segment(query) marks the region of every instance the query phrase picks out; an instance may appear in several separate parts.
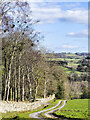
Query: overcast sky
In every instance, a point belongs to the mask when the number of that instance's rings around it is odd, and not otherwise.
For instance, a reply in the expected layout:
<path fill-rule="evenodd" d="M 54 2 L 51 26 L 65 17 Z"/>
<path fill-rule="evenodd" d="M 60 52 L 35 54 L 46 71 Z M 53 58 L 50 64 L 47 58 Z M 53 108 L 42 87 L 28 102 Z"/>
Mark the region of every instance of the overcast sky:
<path fill-rule="evenodd" d="M 48 50 L 56 52 L 88 52 L 88 2 L 36 2 L 30 3 L 30 4 L 32 12 L 33 18 L 37 20 L 37 19 L 41 21 L 40 22 L 35 28 L 36 30 L 42 32 L 40 33 L 45 36 L 44 41 L 41 41 L 40 44 L 46 48 Z"/>

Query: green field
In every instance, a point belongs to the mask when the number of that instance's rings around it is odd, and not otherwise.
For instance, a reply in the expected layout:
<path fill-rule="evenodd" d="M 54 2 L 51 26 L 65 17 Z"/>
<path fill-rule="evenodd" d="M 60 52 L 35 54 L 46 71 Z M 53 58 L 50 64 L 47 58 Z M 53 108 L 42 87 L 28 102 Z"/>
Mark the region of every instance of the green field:
<path fill-rule="evenodd" d="M 65 107 L 60 110 L 55 112 L 56 115 L 63 116 L 67 118 L 76 118 L 88 120 L 88 99 L 77 99 L 73 100 L 68 100 L 65 106 Z"/>
<path fill-rule="evenodd" d="M 72 71 L 73 70 L 69 70 L 71 69 L 64 67 L 60 67 L 66 71 L 66 73 L 71 73 Z"/>
<path fill-rule="evenodd" d="M 75 68 L 80 64 L 74 63 L 68 63 L 68 65 L 74 68 Z"/>
<path fill-rule="evenodd" d="M 60 58 L 61 57 L 55 57 L 57 58 L 53 57 L 49 58 L 49 57 L 45 59 L 48 61 L 60 61 L 67 62 L 67 65 L 63 66 L 65 65 L 61 65 L 64 70 L 65 70 L 67 74 L 71 73 L 73 71 L 77 73 L 79 76 L 82 72 L 77 71 L 78 64 L 79 65 L 81 64 L 79 63 L 84 57 L 85 56 L 80 56 L 73 53 L 70 54 L 65 54 L 65 56 L 64 56 Z M 70 57 L 72 58 L 69 58 Z M 70 68 L 69 69 L 69 67 L 70 67 Z M 71 68 L 73 69 L 70 69 Z"/>
<path fill-rule="evenodd" d="M 74 62 L 78 62 L 80 60 L 82 59 L 77 59 L 73 58 L 75 59 L 65 58 L 47 58 L 47 61 L 63 61 Z"/>
<path fill-rule="evenodd" d="M 60 67 L 66 71 L 66 73 L 71 73 L 72 71 L 73 70 L 69 70 L 71 69 L 64 67 Z M 74 71 L 78 74 L 80 74 L 82 73 L 78 71 Z"/>

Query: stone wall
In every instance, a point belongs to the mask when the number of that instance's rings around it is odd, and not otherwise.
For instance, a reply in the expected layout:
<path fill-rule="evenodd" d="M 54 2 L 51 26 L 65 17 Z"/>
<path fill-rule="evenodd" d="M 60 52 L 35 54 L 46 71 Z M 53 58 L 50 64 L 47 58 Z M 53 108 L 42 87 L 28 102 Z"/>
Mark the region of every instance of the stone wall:
<path fill-rule="evenodd" d="M 55 98 L 55 95 L 51 95 L 53 96 L 48 96 L 50 97 L 43 99 L 45 98 L 43 98 L 36 102 L 31 103 L 27 102 L 13 102 L 9 101 L 9 102 L 4 101 L 0 101 L 0 112 L 2 113 L 6 113 L 10 111 L 12 112 L 13 111 L 25 111 L 32 110 L 36 109 L 42 105 L 46 104 L 46 103 Z"/>

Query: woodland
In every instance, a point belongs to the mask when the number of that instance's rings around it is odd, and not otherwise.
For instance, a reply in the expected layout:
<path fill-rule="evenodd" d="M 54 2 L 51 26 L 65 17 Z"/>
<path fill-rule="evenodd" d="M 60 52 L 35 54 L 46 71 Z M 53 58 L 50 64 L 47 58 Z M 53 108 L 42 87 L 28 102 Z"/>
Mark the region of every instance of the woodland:
<path fill-rule="evenodd" d="M 71 82 L 73 81 L 71 77 L 69 79 L 68 75 L 61 65 L 54 62 L 48 61 L 47 58 L 48 58 L 46 52 L 41 49 L 38 49 L 39 41 L 43 40 L 43 36 L 38 32 L 34 29 L 34 26 L 39 23 L 39 20 L 34 20 L 32 17 L 32 12 L 31 12 L 29 4 L 26 2 L 1 2 L 0 0 L 0 38 L 1 42 L 0 47 L 0 55 L 1 53 L 0 62 L 0 77 L 1 81 L 0 81 L 2 85 L 0 87 L 0 95 L 1 93 L 0 99 L 6 101 L 27 101 L 31 102 L 36 101 L 36 98 L 45 98 L 49 96 L 50 95 L 55 94 L 56 98 L 63 99 L 80 98 L 83 94 L 85 91 L 87 95 L 88 91 L 88 84 L 83 83 L 85 90 L 84 90 L 79 87 L 81 84 L 77 82 Z M 48 55 L 50 56 L 48 57 L 55 56 L 53 53 Z M 80 67 L 79 65 L 77 69 L 81 68 Z M 75 94 L 76 92 L 77 90 L 77 94 Z M 87 79 L 86 82 L 88 81 Z M 78 91 L 81 90 L 80 92 Z"/>

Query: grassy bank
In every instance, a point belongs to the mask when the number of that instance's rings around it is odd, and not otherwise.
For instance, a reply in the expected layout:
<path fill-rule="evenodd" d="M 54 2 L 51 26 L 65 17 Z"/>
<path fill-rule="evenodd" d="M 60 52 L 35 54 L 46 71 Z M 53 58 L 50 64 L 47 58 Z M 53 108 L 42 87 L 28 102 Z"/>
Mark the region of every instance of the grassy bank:
<path fill-rule="evenodd" d="M 60 110 L 55 112 L 56 115 L 61 116 L 68 118 L 73 118 L 86 119 L 88 120 L 88 99 L 77 99 L 73 100 L 68 100 L 66 105 L 65 106 L 65 107 Z"/>

